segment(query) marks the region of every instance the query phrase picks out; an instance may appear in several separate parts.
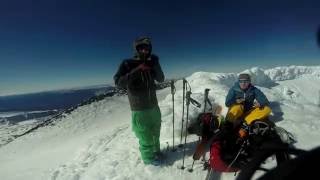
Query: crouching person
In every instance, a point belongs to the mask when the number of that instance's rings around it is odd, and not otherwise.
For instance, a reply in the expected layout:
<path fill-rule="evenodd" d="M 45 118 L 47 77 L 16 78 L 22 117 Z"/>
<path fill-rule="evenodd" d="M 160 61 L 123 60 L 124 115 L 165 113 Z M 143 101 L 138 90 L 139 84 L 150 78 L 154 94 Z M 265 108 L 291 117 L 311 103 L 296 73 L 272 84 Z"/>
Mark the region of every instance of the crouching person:
<path fill-rule="evenodd" d="M 226 98 L 225 105 L 229 108 L 228 112 L 226 116 L 226 122 L 233 124 L 233 127 L 239 126 L 241 122 L 245 126 L 251 125 L 254 121 L 259 120 L 263 120 L 267 118 L 271 113 L 271 109 L 269 106 L 270 103 L 262 91 L 261 91 L 253 85 L 251 83 L 251 78 L 249 74 L 240 74 L 238 77 L 238 83 L 237 81 L 231 89 L 230 89 Z M 240 129 L 239 136 L 242 137 L 246 135 L 246 127 Z"/>

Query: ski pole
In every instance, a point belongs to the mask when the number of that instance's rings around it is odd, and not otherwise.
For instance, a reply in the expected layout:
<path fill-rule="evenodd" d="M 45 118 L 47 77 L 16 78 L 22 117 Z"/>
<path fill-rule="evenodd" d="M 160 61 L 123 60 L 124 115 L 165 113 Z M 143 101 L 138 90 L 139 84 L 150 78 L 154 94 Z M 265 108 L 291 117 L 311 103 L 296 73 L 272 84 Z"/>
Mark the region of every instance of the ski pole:
<path fill-rule="evenodd" d="M 208 96 L 210 89 L 207 89 L 206 87 L 204 94 L 204 106 L 203 113 L 205 113 L 206 109 L 207 105 L 206 107 L 208 100 Z"/>
<path fill-rule="evenodd" d="M 228 166 L 226 170 L 228 171 L 236 161 L 244 148 L 245 142 L 245 140 L 241 145 L 241 146 L 238 152 L 233 160 Z"/>
<path fill-rule="evenodd" d="M 208 94 L 210 90 L 211 89 L 206 88 L 204 92 L 204 106 L 203 113 L 207 112 L 206 111 L 207 104 L 208 100 Z M 199 143 L 201 140 L 201 136 L 199 136 L 198 141 Z"/>
<path fill-rule="evenodd" d="M 191 168 L 188 169 L 189 172 L 193 172 L 193 165 L 194 167 L 195 160 L 194 159 L 191 167 Z"/>
<path fill-rule="evenodd" d="M 183 130 L 184 118 L 184 105 L 185 107 L 184 103 L 185 101 L 185 97 L 186 83 L 187 83 L 186 79 L 183 78 L 183 99 L 182 106 L 183 104 L 182 109 L 182 115 L 181 130 L 180 143 L 178 147 L 182 148 L 180 147 L 184 146 L 182 144 L 182 137 L 183 133 L 182 135 Z"/>
<path fill-rule="evenodd" d="M 172 137 L 173 138 L 172 141 L 172 152 L 174 152 L 176 150 L 174 146 L 174 122 L 175 118 L 174 113 L 175 115 L 174 106 L 174 95 L 176 90 L 174 84 L 174 80 L 171 80 L 171 87 L 172 101 L 172 105 L 173 113 L 172 117 L 173 115 L 172 122 L 173 126 Z"/>
<path fill-rule="evenodd" d="M 206 88 L 208 89 L 205 89 L 205 100 L 204 104 L 205 108 L 204 106 L 204 113 L 207 107 L 207 103 L 210 107 L 211 110 L 213 108 L 212 104 L 209 99 L 208 96 L 210 89 Z"/>
<path fill-rule="evenodd" d="M 186 126 L 185 139 L 183 149 L 183 160 L 182 164 L 181 169 L 185 169 L 184 165 L 185 155 L 185 149 L 186 149 L 185 147 L 187 139 L 187 134 L 188 134 L 187 130 L 188 124 L 189 109 L 190 101 L 191 91 L 187 91 L 186 94 L 186 104 L 187 108 L 186 121 Z"/>
<path fill-rule="evenodd" d="M 208 96 L 210 89 L 206 88 L 204 92 L 204 106 L 203 113 L 205 113 L 207 108 L 207 102 L 211 107 L 212 109 L 212 106 L 208 98 Z M 205 154 L 203 154 L 202 157 L 202 161 L 206 162 L 204 161 L 206 161 L 205 158 Z M 201 140 L 201 136 L 199 136 L 199 143 Z"/>

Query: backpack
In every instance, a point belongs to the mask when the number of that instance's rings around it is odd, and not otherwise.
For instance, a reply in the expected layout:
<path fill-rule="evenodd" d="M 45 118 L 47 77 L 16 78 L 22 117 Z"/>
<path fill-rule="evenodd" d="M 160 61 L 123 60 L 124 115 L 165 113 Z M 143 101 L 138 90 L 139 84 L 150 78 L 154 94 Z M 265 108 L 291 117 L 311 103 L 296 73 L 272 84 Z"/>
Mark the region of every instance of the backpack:
<path fill-rule="evenodd" d="M 221 172 L 235 172 L 239 170 L 248 164 L 256 154 L 262 151 L 268 151 L 268 149 L 272 150 L 271 149 L 276 146 L 282 146 L 285 148 L 290 145 L 285 142 L 283 142 L 275 129 L 275 124 L 268 120 L 261 121 L 257 120 L 249 126 L 249 131 L 248 136 L 244 139 L 239 139 L 237 132 L 239 132 L 237 128 L 233 130 L 235 132 L 230 132 L 225 134 L 221 137 L 214 141 L 212 143 L 210 147 L 210 155 L 209 164 L 212 169 Z M 286 154 L 275 152 L 276 156 L 277 163 L 280 163 L 288 158 Z"/>

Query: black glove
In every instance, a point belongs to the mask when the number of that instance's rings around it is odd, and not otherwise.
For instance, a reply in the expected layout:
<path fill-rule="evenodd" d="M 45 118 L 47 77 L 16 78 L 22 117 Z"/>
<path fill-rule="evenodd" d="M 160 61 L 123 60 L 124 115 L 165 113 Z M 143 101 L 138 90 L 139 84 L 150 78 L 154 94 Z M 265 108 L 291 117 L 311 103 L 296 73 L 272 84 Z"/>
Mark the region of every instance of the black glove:
<path fill-rule="evenodd" d="M 238 98 L 237 100 L 236 98 L 236 103 L 239 104 L 243 104 L 245 101 L 245 99 L 243 98 Z"/>

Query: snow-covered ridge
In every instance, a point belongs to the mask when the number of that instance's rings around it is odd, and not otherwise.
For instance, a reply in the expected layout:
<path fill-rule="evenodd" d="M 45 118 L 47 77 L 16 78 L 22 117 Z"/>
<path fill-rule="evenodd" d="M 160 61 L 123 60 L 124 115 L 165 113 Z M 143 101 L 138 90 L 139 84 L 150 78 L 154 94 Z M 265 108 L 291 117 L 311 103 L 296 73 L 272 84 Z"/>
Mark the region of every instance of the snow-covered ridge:
<path fill-rule="evenodd" d="M 311 75 L 316 77 L 320 77 L 320 66 L 285 66 L 281 67 L 277 67 L 269 69 L 265 69 L 257 67 L 254 67 L 243 71 L 240 73 L 247 73 L 251 75 L 252 81 L 255 85 L 269 88 L 275 86 L 277 81 L 292 80 L 300 77 L 306 75 Z M 203 85 L 214 83 L 222 84 L 228 87 L 231 87 L 237 79 L 238 73 L 223 73 L 201 72 L 196 72 L 186 79 L 190 81 L 201 81 L 197 83 Z"/>
<path fill-rule="evenodd" d="M 278 67 L 266 70 L 265 73 L 267 75 L 274 81 L 278 81 L 291 80 L 307 74 L 316 76 L 320 77 L 320 66 L 286 66 L 282 67 Z"/>

